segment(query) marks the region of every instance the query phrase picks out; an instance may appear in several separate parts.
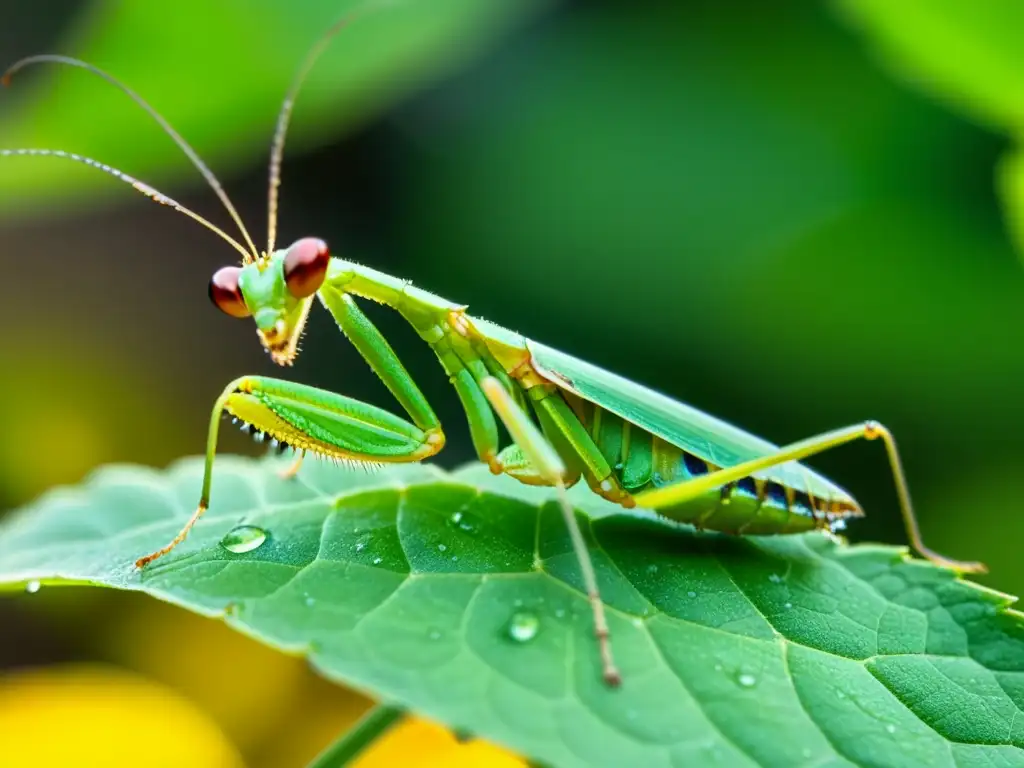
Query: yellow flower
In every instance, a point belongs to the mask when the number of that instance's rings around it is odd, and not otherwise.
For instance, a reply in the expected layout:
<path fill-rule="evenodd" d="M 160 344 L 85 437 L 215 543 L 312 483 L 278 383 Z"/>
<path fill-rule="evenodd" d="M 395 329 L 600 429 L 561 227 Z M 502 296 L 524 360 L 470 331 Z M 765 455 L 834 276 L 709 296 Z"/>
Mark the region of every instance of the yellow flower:
<path fill-rule="evenodd" d="M 58 666 L 7 675 L 0 679 L 0 757 L 5 768 L 111 768 L 145 766 L 149 768 L 244 768 L 240 755 L 216 725 L 186 699 L 163 686 L 139 676 L 110 667 L 78 664 Z"/>

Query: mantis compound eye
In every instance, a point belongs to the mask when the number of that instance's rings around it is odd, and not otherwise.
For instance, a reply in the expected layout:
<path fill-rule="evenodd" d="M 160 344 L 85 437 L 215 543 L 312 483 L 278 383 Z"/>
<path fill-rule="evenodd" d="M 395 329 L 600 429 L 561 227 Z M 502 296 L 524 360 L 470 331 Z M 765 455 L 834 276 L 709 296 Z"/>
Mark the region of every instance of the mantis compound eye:
<path fill-rule="evenodd" d="M 240 268 L 232 266 L 220 268 L 213 276 L 209 285 L 209 295 L 212 302 L 223 312 L 233 317 L 242 318 L 249 316 L 250 312 L 244 301 L 239 285 Z"/>
<path fill-rule="evenodd" d="M 330 259 L 330 254 L 327 244 L 322 240 L 315 238 L 304 238 L 295 242 L 286 252 L 283 269 L 284 278 L 289 292 L 298 300 L 314 295 L 324 282 Z"/>

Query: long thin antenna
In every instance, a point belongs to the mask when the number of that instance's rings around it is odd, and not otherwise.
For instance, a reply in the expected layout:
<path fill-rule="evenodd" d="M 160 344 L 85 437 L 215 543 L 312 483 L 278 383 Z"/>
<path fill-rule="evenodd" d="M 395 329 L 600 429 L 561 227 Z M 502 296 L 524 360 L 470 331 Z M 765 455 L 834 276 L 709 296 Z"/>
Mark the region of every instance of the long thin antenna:
<path fill-rule="evenodd" d="M 115 168 L 90 158 L 60 150 L 23 148 L 21 149 L 0 149 L 0 157 L 27 156 L 46 156 L 62 158 L 81 163 L 106 173 L 130 185 L 135 189 L 155 202 L 172 208 L 196 221 L 222 238 L 238 251 L 246 262 L 251 261 L 251 256 L 242 245 L 218 227 L 189 209 L 145 183 Z"/>
<path fill-rule="evenodd" d="M 279 189 L 281 181 L 281 167 L 286 136 L 294 103 L 305 80 L 317 60 L 327 47 L 333 37 L 357 18 L 358 12 L 351 12 L 336 21 L 308 52 L 290 87 L 279 113 L 272 147 L 269 168 L 268 209 L 268 241 L 267 254 L 273 254 L 276 238 Z"/>
<path fill-rule="evenodd" d="M 180 148 L 199 171 L 219 198 L 238 227 L 251 251 L 251 255 L 246 253 L 244 261 L 248 262 L 259 258 L 259 254 L 240 216 L 218 179 L 188 143 L 159 113 L 134 91 L 106 72 L 86 62 L 66 56 L 45 54 L 27 57 L 12 64 L 0 77 L 0 85 L 9 86 L 13 75 L 25 67 L 37 63 L 57 63 L 82 68 L 102 78 L 123 92 L 150 115 Z"/>

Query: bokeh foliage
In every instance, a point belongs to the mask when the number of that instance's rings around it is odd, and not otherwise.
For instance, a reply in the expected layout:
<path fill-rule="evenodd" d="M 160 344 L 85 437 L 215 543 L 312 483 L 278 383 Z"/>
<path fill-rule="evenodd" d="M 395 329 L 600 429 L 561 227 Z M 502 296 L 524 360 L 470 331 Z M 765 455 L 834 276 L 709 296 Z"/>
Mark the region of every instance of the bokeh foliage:
<path fill-rule="evenodd" d="M 584 0 L 551 5 L 447 2 L 399 4 L 366 24 L 381 35 L 404 5 L 443 7 L 454 13 L 420 36 L 406 24 L 395 29 L 416 51 L 369 45 L 358 29 L 338 39 L 297 108 L 283 191 L 283 239 L 317 233 L 344 253 L 472 306 L 473 311 L 634 378 L 782 442 L 870 416 L 886 422 L 899 438 L 927 537 L 937 549 L 991 563 L 991 585 L 1024 592 L 1024 568 L 1017 550 L 1024 528 L 1017 478 L 1023 457 L 1024 279 L 1005 225 L 1022 220 L 1018 122 L 1021 80 L 1013 75 L 1013 1 L 941 3 L 959 17 L 944 23 L 929 3 L 647 3 Z M 116 459 L 161 464 L 200 449 L 210 405 L 225 381 L 241 373 L 271 372 L 248 325 L 226 320 L 208 305 L 204 286 L 214 268 L 235 258 L 208 235 L 90 171 L 55 162 L 5 161 L 0 179 L 7 328 L 0 401 L 0 505 L 15 506 L 56 482 L 77 480 L 92 466 Z M 264 160 L 277 102 L 305 46 L 338 14 L 339 3 L 320 0 L 281 12 L 279 3 L 65 4 L 67 16 L 27 5 L 6 19 L 0 42 L 4 61 L 46 49 L 87 56 L 128 82 L 165 113 L 225 179 L 259 240 L 264 202 Z M 216 204 L 166 138 L 119 94 L 78 71 L 26 71 L 0 99 L 0 143 L 56 146 L 97 155 L 217 218 Z M 41 595 L 14 608 L 0 651 L 12 664 L 101 658 L 179 686 L 196 657 L 169 657 L 158 639 L 179 632 L 182 647 L 202 643 L 210 659 L 229 659 L 227 636 L 165 610 L 128 602 Z M 850 533 L 854 538 L 902 541 L 883 458 L 875 446 L 860 445 L 813 462 L 859 497 L 870 515 Z M 314 318 L 294 377 L 379 402 L 386 396 L 325 318 Z M 435 362 L 401 326 L 375 314 L 435 404 L 451 437 L 442 462 L 450 466 L 471 456 L 461 414 Z M 228 729 L 251 761 L 301 727 L 269 683 L 264 697 L 248 697 L 258 730 Z M 222 722 L 235 697 L 197 673 L 187 695 Z M 107 640 L 133 615 L 138 635 L 133 654 Z M 351 705 L 316 687 L 321 711 L 346 712 Z M 371 72 L 388 81 L 379 91 L 368 84 Z M 448 30 L 451 46 L 429 45 Z M 330 738 L 331 721 L 312 741 Z M 229 436 L 224 450 L 245 448 Z M 85 616 L 96 635 L 81 634 Z"/>

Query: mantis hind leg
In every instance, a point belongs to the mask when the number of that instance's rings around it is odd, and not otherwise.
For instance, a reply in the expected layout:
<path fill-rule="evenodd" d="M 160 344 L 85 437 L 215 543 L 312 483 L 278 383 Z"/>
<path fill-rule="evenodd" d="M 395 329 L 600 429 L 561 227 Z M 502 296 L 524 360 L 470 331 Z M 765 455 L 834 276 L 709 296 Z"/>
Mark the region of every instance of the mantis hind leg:
<path fill-rule="evenodd" d="M 497 379 L 485 378 L 481 383 L 481 387 L 494 410 L 499 416 L 534 473 L 534 478 L 558 489 L 559 502 L 580 567 L 583 580 L 594 618 L 594 628 L 602 664 L 603 677 L 607 684 L 614 686 L 621 684 L 621 675 L 613 659 L 609 631 L 592 561 L 573 508 L 567 497 L 565 480 L 567 469 L 562 459 L 543 435 Z"/>
<path fill-rule="evenodd" d="M 924 544 L 916 518 L 904 472 L 895 440 L 889 430 L 878 422 L 868 421 L 863 423 L 825 433 L 789 445 L 770 455 L 711 472 L 698 478 L 640 493 L 634 497 L 638 505 L 655 510 L 668 507 L 693 499 L 710 490 L 744 478 L 755 472 L 792 461 L 797 461 L 858 439 L 881 439 L 885 445 L 893 477 L 896 485 L 902 516 L 908 537 L 914 549 L 925 558 L 938 565 L 965 573 L 979 573 L 987 571 L 984 564 L 949 559 L 931 549 Z"/>
<path fill-rule="evenodd" d="M 247 422 L 260 431 L 301 451 L 357 462 L 380 463 L 418 462 L 438 452 L 444 446 L 444 437 L 439 425 L 429 423 L 423 428 L 380 408 L 337 394 L 304 385 L 266 377 L 250 376 L 237 379 L 228 385 L 215 403 L 210 420 L 201 494 L 196 510 L 180 531 L 167 545 L 137 560 L 136 567 L 141 568 L 168 553 L 181 543 L 209 506 L 213 464 L 222 414 L 227 412 Z"/>

